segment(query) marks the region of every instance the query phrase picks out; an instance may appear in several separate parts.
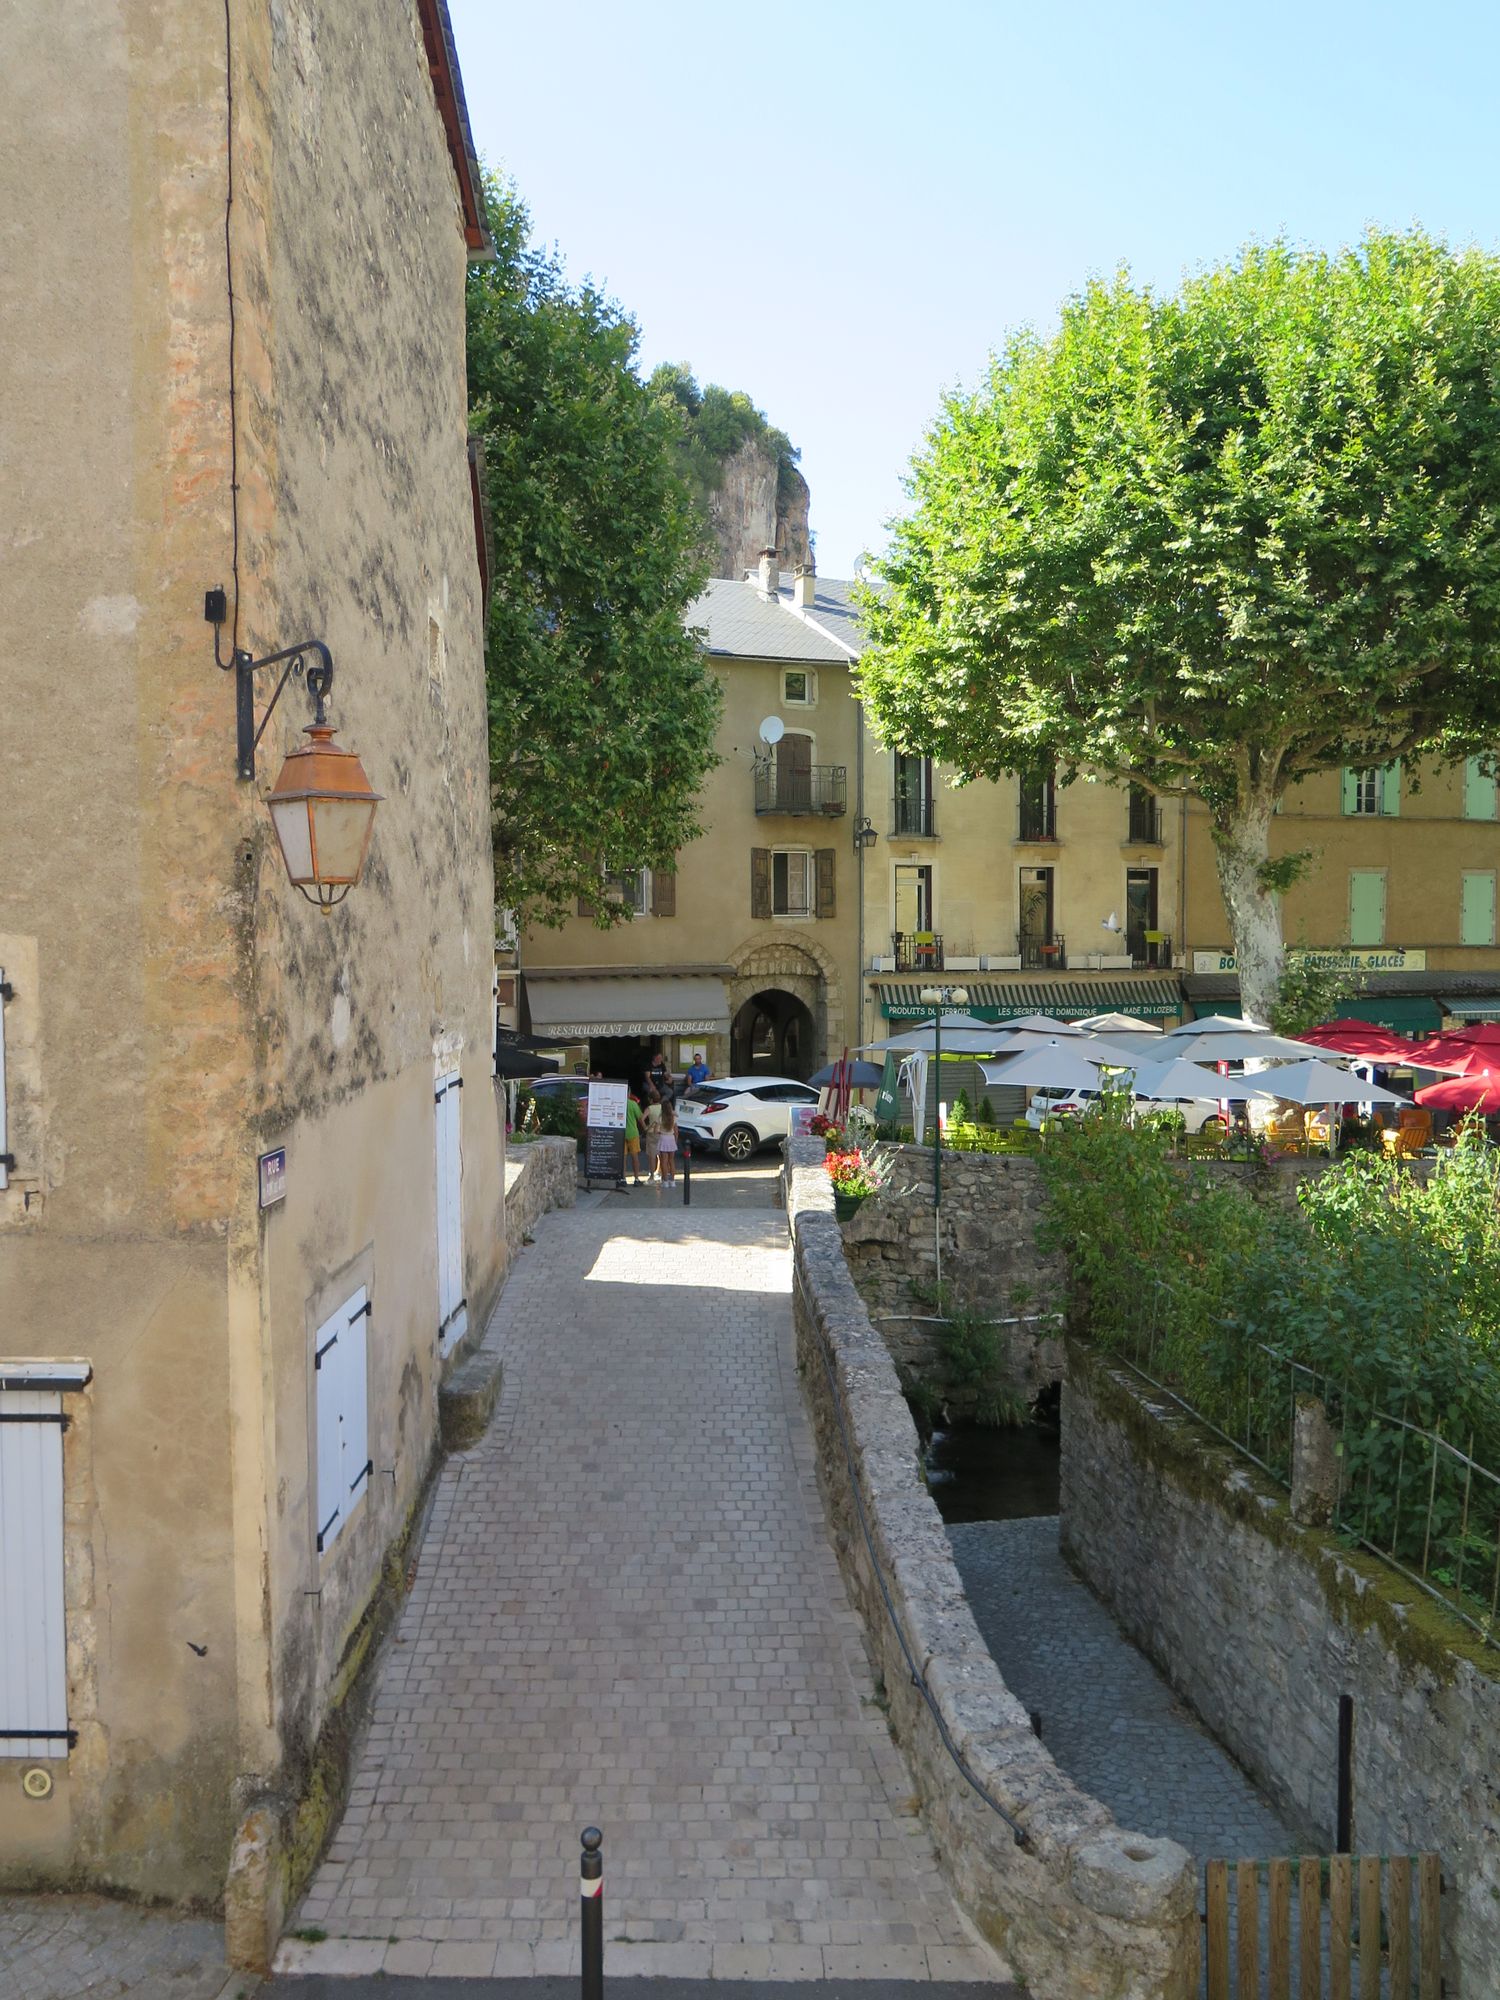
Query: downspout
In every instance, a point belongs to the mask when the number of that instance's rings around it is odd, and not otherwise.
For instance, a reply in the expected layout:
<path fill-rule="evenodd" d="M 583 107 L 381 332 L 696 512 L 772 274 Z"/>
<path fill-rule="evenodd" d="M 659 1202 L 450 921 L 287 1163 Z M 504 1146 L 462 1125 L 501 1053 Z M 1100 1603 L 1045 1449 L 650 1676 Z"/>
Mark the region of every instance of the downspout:
<path fill-rule="evenodd" d="M 865 955 L 865 882 L 866 842 L 856 836 L 857 872 L 857 959 L 855 985 L 856 1027 L 855 1047 L 863 1046 L 865 1023 L 864 959 Z M 865 735 L 862 704 L 854 696 L 851 687 L 851 699 L 855 700 L 856 724 L 856 807 L 855 824 L 857 830 L 864 818 L 864 745 Z"/>
<path fill-rule="evenodd" d="M 1188 793 L 1185 785 L 1181 791 L 1179 849 L 1179 920 L 1177 933 L 1181 950 L 1186 958 L 1188 950 L 1187 927 L 1187 879 L 1188 857 L 1187 843 L 1188 821 Z"/>

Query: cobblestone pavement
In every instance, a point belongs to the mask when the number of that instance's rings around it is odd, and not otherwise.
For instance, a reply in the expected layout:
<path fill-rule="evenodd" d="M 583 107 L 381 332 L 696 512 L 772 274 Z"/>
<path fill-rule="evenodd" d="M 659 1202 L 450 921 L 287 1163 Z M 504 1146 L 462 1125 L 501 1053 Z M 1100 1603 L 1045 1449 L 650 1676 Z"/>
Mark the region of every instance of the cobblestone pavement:
<path fill-rule="evenodd" d="M 1124 1828 L 1158 1837 L 1173 1837 L 1200 1859 L 1294 1854 L 1303 1845 L 1118 1626 L 1062 1558 L 1055 1515 L 1024 1519 L 951 1525 L 947 1531 L 976 1620 L 1007 1685 L 1026 1707 L 1041 1714 L 1041 1736 L 1060 1767 L 1079 1785 L 1108 1805 Z"/>
<path fill-rule="evenodd" d="M 19 1897 L 0 1900 L 0 2000 L 120 2000 L 123 1995 L 145 2000 L 229 2000 L 260 1990 L 257 1980 L 231 1975 L 224 1962 L 222 1928 L 217 1924 L 89 1897 Z"/>
<path fill-rule="evenodd" d="M 607 1963 L 612 1973 L 755 1979 L 998 1979 L 1004 1973 L 955 1912 L 880 1713 L 822 1519 L 791 1345 L 788 1243 L 765 1176 L 751 1176 L 753 1206 L 694 1208 L 651 1194 L 608 1195 L 544 1219 L 507 1285 L 492 1330 L 506 1363 L 500 1410 L 484 1441 L 444 1467 L 411 1598 L 383 1662 L 347 1816 L 294 1924 L 327 1940 L 283 1942 L 277 1972 L 521 1976 L 576 1972 L 578 1828 L 592 1820 L 605 1830 Z"/>

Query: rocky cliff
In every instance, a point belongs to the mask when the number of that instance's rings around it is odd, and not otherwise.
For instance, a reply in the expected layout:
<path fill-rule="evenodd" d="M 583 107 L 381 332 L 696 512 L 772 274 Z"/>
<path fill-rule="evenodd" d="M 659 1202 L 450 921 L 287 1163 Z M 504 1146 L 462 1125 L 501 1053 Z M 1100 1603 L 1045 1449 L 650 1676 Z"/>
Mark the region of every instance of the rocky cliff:
<path fill-rule="evenodd" d="M 761 550 L 775 546 L 782 570 L 790 572 L 812 560 L 809 521 L 810 492 L 807 483 L 793 466 L 779 469 L 776 455 L 761 439 L 748 437 L 723 463 L 720 480 L 709 496 L 708 507 L 715 547 L 714 575 L 737 578 L 756 567 Z"/>

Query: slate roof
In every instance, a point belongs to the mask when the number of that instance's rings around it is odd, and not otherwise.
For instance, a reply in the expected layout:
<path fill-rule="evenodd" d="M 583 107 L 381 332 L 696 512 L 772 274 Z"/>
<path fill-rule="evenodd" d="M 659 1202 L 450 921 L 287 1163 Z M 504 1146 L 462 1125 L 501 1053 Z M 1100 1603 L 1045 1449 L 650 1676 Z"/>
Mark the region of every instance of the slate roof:
<path fill-rule="evenodd" d="M 817 579 L 814 606 L 805 611 L 793 606 L 791 584 L 784 584 L 775 603 L 762 597 L 756 584 L 742 579 L 710 579 L 702 596 L 689 607 L 686 623 L 706 633 L 707 650 L 712 655 L 815 664 L 846 664 L 862 650 L 863 639 L 850 604 L 851 582 L 821 578 Z"/>

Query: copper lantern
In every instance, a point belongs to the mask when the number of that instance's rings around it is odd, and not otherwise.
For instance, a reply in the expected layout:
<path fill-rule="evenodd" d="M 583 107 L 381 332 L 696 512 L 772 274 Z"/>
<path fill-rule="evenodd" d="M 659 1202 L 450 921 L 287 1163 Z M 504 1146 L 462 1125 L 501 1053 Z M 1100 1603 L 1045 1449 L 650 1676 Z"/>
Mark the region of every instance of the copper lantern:
<path fill-rule="evenodd" d="M 310 741 L 289 753 L 267 801 L 289 879 L 305 897 L 326 912 L 339 903 L 360 878 L 368 852 L 376 809 L 382 795 L 375 793 L 356 753 L 335 744 L 333 728 L 324 720 L 320 700 L 318 718 L 304 730 Z"/>

